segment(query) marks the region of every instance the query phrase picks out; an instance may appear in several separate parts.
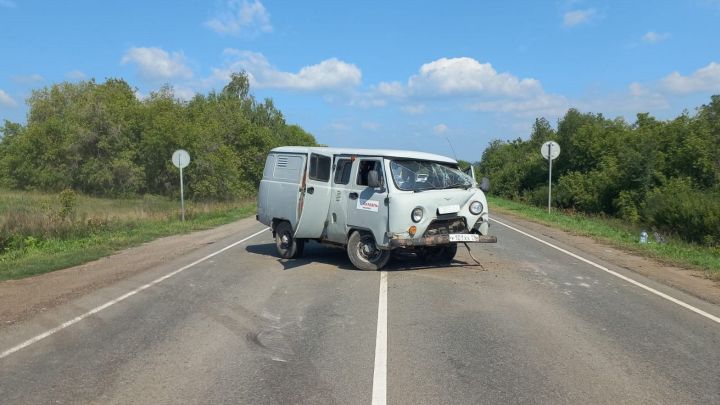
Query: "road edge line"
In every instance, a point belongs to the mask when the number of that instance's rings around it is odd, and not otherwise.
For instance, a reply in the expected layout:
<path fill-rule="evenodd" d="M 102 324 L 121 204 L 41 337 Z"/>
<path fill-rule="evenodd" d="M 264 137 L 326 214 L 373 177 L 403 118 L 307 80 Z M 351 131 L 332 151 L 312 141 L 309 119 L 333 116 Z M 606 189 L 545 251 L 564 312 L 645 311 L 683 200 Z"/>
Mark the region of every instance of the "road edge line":
<path fill-rule="evenodd" d="M 388 276 L 387 272 L 382 271 L 380 277 L 377 329 L 376 335 L 375 356 L 372 397 L 372 405 L 385 405 L 387 400 L 387 391 L 386 387 L 387 383 L 387 297 L 388 287 L 387 280 Z"/>
<path fill-rule="evenodd" d="M 594 262 L 541 239 L 523 231 L 497 220 L 493 218 L 492 221 L 533 239 L 583 262 L 634 285 L 667 300 L 698 314 L 719 324 L 720 324 L 720 318 L 671 296 L 623 275 Z"/>
<path fill-rule="evenodd" d="M 231 244 L 202 258 L 169 273 L 131 291 L 121 296 L 94 308 L 87 312 L 61 324 L 60 325 L 0 353 L 0 360 L 12 354 L 29 346 L 77 323 L 84 319 L 101 311 L 130 297 L 167 279 L 183 271 L 215 256 L 240 244 L 268 230 L 270 228 L 265 228 L 241 240 Z"/>

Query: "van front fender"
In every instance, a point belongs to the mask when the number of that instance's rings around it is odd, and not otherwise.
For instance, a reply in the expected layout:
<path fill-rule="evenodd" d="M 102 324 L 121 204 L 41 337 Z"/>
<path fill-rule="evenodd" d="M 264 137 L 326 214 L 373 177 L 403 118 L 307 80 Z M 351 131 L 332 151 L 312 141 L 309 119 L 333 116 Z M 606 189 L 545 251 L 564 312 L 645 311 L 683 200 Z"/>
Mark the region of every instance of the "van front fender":
<path fill-rule="evenodd" d="M 351 227 L 346 234 L 346 238 L 345 245 L 351 234 L 356 231 L 364 232 L 372 234 L 375 240 L 376 247 L 382 250 L 386 250 L 390 248 L 386 235 L 382 235 L 379 237 L 373 233 L 372 229 L 361 227 Z"/>

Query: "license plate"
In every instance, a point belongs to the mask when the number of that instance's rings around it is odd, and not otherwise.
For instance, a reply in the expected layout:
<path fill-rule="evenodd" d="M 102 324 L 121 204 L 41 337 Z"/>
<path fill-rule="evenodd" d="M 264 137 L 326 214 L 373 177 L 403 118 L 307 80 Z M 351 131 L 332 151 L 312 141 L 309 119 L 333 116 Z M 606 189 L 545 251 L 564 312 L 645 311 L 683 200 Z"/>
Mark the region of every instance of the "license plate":
<path fill-rule="evenodd" d="M 438 214 L 442 215 L 447 214 L 455 213 L 459 212 L 461 206 L 457 205 L 449 205 L 447 206 L 442 206 L 438 207 Z"/>
<path fill-rule="evenodd" d="M 450 234 L 449 237 L 449 241 L 452 242 L 479 242 L 479 235 L 475 234 Z"/>

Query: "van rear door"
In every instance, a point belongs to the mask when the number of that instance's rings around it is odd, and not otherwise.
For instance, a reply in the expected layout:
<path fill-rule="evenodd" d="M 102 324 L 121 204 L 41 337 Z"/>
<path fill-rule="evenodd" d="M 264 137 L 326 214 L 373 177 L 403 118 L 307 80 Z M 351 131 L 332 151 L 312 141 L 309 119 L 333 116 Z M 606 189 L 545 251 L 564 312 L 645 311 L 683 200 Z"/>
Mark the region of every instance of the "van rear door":
<path fill-rule="evenodd" d="M 295 232 L 294 238 L 320 238 L 325 228 L 329 209 L 331 187 L 330 183 L 332 160 L 332 156 L 327 154 L 316 153 L 312 152 L 307 161 L 307 167 L 304 182 L 300 187 L 299 204 L 299 220 Z"/>

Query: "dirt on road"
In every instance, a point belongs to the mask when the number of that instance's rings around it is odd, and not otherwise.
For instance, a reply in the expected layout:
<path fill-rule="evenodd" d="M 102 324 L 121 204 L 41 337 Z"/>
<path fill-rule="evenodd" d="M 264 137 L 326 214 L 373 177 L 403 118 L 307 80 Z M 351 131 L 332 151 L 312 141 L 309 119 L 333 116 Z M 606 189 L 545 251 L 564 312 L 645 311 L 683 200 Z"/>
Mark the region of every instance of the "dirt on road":
<path fill-rule="evenodd" d="M 95 290 L 112 284 L 206 245 L 220 240 L 234 234 L 243 234 L 256 223 L 254 217 L 209 230 L 162 238 L 83 265 L 24 279 L 0 282 L 0 328 L 28 319 L 36 314 L 73 300 Z M 537 234 L 563 242 L 589 254 L 691 294 L 714 304 L 720 304 L 720 283 L 706 279 L 701 271 L 680 268 L 629 253 L 587 237 L 576 235 L 526 220 L 508 213 L 503 213 L 507 218 Z"/>

